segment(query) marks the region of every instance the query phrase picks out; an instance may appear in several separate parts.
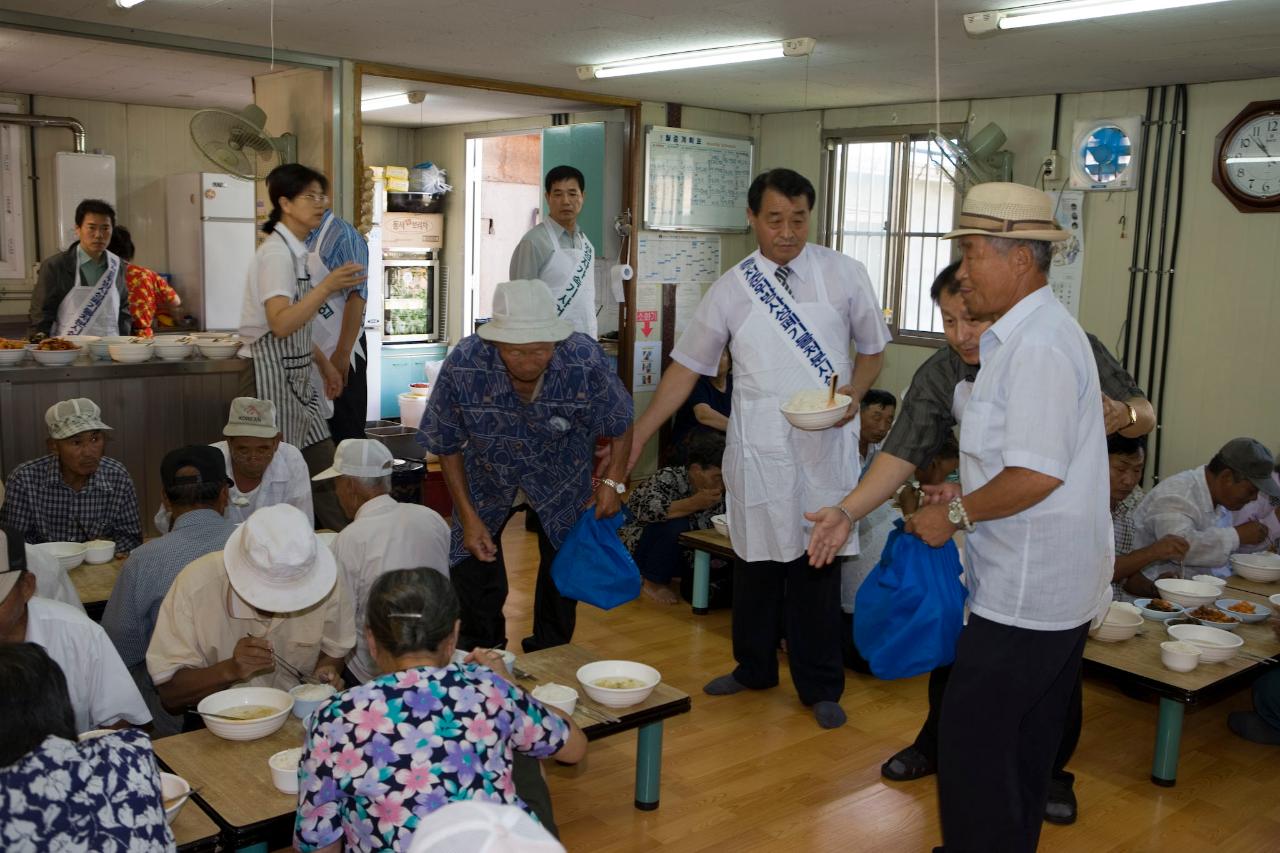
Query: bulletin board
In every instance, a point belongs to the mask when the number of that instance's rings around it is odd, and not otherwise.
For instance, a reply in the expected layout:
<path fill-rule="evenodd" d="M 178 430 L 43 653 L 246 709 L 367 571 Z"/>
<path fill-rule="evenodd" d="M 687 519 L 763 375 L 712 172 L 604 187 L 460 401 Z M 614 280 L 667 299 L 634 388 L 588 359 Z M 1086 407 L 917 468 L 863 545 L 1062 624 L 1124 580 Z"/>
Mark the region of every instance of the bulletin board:
<path fill-rule="evenodd" d="M 746 215 L 748 189 L 753 178 L 754 145 L 750 138 L 707 133 L 687 129 L 651 126 L 646 129 L 645 160 L 645 208 L 644 227 L 651 230 L 741 233 L 749 230 Z"/>

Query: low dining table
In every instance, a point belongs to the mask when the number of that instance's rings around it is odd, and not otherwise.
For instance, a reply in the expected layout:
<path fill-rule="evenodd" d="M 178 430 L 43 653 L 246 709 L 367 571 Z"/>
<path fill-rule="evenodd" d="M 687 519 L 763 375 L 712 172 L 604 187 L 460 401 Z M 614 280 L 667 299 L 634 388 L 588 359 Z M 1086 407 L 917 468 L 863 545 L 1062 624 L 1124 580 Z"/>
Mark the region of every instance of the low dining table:
<path fill-rule="evenodd" d="M 68 575 L 76 589 L 88 615 L 96 622 L 100 622 L 107 602 L 110 596 L 124 560 L 113 557 L 110 561 L 99 564 L 83 563 L 79 566 L 68 571 Z"/>
<path fill-rule="evenodd" d="M 1236 656 L 1221 663 L 1201 663 L 1191 672 L 1181 673 L 1166 669 L 1161 660 L 1160 643 L 1172 639 L 1164 622 L 1145 620 L 1134 638 L 1116 643 L 1102 642 L 1092 638 L 1087 641 L 1084 652 L 1085 674 L 1107 678 L 1126 688 L 1150 691 L 1159 697 L 1157 723 L 1151 779 L 1156 785 L 1173 786 L 1176 782 L 1181 738 L 1185 711 L 1206 705 L 1249 686 L 1256 677 L 1274 665 L 1280 653 L 1280 640 L 1267 621 L 1239 625 L 1234 632 L 1245 641 Z M 1269 606 L 1265 596 L 1229 587 L 1223 596 Z"/>
<path fill-rule="evenodd" d="M 679 545 L 694 550 L 694 572 L 692 594 L 692 612 L 696 615 L 706 615 L 709 611 L 710 562 L 713 555 L 732 561 L 735 555 L 729 538 L 713 529 L 687 531 L 680 534 L 677 541 Z"/>
<path fill-rule="evenodd" d="M 221 849 L 221 829 L 205 811 L 198 802 L 189 801 L 180 810 L 170 827 L 173 834 L 178 853 L 213 853 Z"/>

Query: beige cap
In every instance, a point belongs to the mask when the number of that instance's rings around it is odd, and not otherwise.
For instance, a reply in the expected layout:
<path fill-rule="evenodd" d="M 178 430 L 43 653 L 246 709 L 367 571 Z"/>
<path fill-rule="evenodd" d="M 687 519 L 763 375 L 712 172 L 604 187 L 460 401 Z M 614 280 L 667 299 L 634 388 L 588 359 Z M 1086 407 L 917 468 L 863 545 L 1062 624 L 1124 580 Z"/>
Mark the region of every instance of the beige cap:
<path fill-rule="evenodd" d="M 277 422 L 275 405 L 272 401 L 248 397 L 238 397 L 232 400 L 228 421 L 223 430 L 223 436 L 234 437 L 245 436 L 263 438 L 275 438 L 280 432 Z"/>
<path fill-rule="evenodd" d="M 561 318 L 554 298 L 547 284 L 539 279 L 502 282 L 496 286 L 493 299 L 492 319 L 477 330 L 477 336 L 488 341 L 516 344 L 562 341 L 574 332 L 572 323 Z"/>
<path fill-rule="evenodd" d="M 83 432 L 95 430 L 111 430 L 112 428 L 101 421 L 99 405 L 86 398 L 76 398 L 58 402 L 47 409 L 45 417 L 50 437 L 56 440 L 66 439 Z"/>
<path fill-rule="evenodd" d="M 333 588 L 337 575 L 335 559 L 330 549 L 322 545 L 306 515 L 290 504 L 277 504 L 258 509 L 230 535 L 223 552 L 223 561 L 232 587 L 243 600 L 259 610 L 277 613 L 301 611 L 323 600 Z"/>
<path fill-rule="evenodd" d="M 333 478 L 341 475 L 358 477 L 375 478 L 391 475 L 394 467 L 394 459 L 389 449 L 379 441 L 367 439 L 344 439 L 336 449 L 332 466 L 314 476 L 312 480 L 321 480 Z"/>

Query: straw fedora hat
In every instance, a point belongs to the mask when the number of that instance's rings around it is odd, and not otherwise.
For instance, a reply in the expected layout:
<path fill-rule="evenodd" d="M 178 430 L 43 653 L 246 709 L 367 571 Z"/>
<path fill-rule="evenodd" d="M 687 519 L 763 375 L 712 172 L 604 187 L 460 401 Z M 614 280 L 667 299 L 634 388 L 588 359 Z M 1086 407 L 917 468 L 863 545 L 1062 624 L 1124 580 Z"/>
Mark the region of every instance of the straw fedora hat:
<path fill-rule="evenodd" d="M 976 184 L 965 196 L 960 214 L 956 221 L 956 228 L 942 238 L 948 240 L 963 236 L 972 235 L 1013 239 L 1055 242 L 1065 240 L 1070 236 L 1069 232 L 1061 228 L 1055 219 L 1053 201 L 1046 193 L 1021 184 L 1002 182 Z"/>
<path fill-rule="evenodd" d="M 562 341 L 574 332 L 572 323 L 561 318 L 557 310 L 555 300 L 547 284 L 540 280 L 534 279 L 499 283 L 494 291 L 492 319 L 477 330 L 478 336 L 487 341 L 516 344 Z"/>

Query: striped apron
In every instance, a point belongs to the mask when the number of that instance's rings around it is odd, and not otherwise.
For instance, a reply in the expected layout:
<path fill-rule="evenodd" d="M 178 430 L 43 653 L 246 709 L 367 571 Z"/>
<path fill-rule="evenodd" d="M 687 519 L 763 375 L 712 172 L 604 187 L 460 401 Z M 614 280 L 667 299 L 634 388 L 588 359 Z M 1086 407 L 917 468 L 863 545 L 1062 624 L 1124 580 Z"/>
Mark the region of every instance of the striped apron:
<path fill-rule="evenodd" d="M 287 337 L 279 338 L 267 331 L 251 345 L 258 396 L 275 403 L 283 440 L 299 448 L 305 448 L 330 438 L 330 431 L 321 411 L 321 397 L 311 380 L 313 362 L 311 327 L 312 319 Z M 301 301 L 313 288 L 311 278 L 304 265 L 300 271 L 298 258 L 294 256 L 295 276 L 295 302 Z"/>

